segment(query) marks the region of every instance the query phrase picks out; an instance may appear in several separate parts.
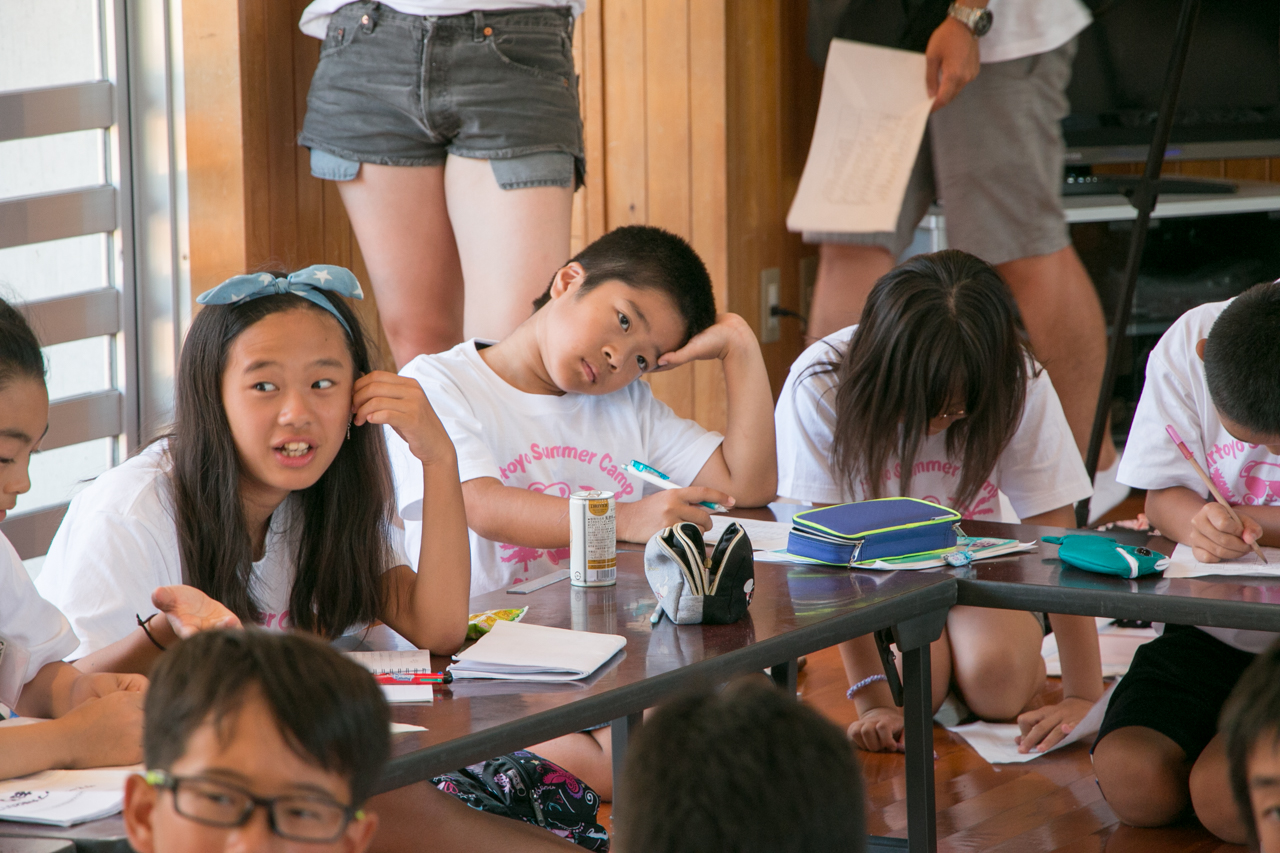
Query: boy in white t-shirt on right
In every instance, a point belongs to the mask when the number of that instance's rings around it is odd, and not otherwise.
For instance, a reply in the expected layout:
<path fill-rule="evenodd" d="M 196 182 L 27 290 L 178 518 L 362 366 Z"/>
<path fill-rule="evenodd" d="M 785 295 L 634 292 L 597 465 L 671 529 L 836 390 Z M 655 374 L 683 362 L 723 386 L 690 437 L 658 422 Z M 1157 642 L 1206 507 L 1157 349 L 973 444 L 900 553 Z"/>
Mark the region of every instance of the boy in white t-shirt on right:
<path fill-rule="evenodd" d="M 1247 557 L 1252 542 L 1280 546 L 1280 282 L 1257 285 L 1232 301 L 1203 305 L 1182 315 L 1163 336 L 1149 357 L 1145 383 L 1118 476 L 1122 483 L 1147 490 L 1145 510 L 1152 524 L 1168 537 L 1192 548 L 1197 561 L 1214 562 Z M 1249 836 L 1231 795 L 1224 742 L 1216 727 L 1223 703 L 1248 664 L 1278 636 L 1274 633 L 1165 624 L 1161 636 L 1139 648 L 1130 669 L 1113 694 L 1094 747 L 1093 760 L 1101 790 L 1118 817 L 1131 825 L 1156 826 L 1173 822 L 1190 806 L 1205 827 L 1228 842 L 1244 844 Z M 1239 525 L 1211 495 L 1165 431 L 1172 424 L 1244 523 Z"/>

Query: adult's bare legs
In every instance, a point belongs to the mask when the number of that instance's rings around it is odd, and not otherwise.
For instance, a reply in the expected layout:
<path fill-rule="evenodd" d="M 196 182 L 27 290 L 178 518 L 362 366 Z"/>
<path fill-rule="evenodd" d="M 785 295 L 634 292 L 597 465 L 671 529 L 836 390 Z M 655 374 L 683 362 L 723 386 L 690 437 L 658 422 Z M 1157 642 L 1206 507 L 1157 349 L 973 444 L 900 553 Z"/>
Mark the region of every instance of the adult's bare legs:
<path fill-rule="evenodd" d="M 1049 373 L 1082 457 L 1086 454 L 1106 360 L 1107 337 L 1103 310 L 1090 278 L 1073 247 L 1067 246 L 1057 252 L 1010 261 L 997 266 L 1016 300 L 1036 355 Z M 1107 470 L 1115 461 L 1115 447 L 1107 430 L 1099 458 L 1098 470 Z"/>
<path fill-rule="evenodd" d="M 532 314 L 532 302 L 545 291 L 555 271 L 569 260 L 572 205 L 572 190 L 567 187 L 538 187 L 504 190 L 498 185 L 488 160 L 450 156 L 446 162 L 444 184 L 448 210 L 466 287 L 465 336 L 501 340 Z"/>
<path fill-rule="evenodd" d="M 464 279 L 445 201 L 445 167 L 405 167 L 363 163 L 355 180 L 338 182 L 338 187 L 365 261 L 383 325 L 398 369 L 418 354 L 444 351 L 463 340 Z"/>
<path fill-rule="evenodd" d="M 836 331 L 858 322 L 867 296 L 877 280 L 895 266 L 895 259 L 889 251 L 881 247 L 831 243 L 822 243 L 819 249 L 819 265 L 811 304 L 808 308 L 808 323 L 807 338 L 810 343 Z"/>

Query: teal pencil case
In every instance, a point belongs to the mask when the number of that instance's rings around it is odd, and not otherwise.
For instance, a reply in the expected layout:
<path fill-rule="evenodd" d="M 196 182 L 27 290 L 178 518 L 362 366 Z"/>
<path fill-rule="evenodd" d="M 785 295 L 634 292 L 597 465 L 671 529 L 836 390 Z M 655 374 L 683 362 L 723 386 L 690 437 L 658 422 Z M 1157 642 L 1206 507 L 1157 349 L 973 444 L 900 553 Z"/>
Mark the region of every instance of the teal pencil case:
<path fill-rule="evenodd" d="M 1070 534 L 1063 536 L 1042 536 L 1042 541 L 1059 546 L 1059 558 L 1068 565 L 1088 571 L 1127 578 L 1135 578 L 1154 573 L 1162 572 L 1170 562 L 1170 557 L 1143 547 L 1119 544 L 1114 538 L 1101 536 Z"/>
<path fill-rule="evenodd" d="M 914 498 L 894 497 L 856 502 L 803 511 L 795 514 L 787 548 L 788 553 L 826 564 L 849 565 L 858 561 L 926 554 L 953 548 L 957 542 L 957 526 L 962 516 L 954 510 Z"/>

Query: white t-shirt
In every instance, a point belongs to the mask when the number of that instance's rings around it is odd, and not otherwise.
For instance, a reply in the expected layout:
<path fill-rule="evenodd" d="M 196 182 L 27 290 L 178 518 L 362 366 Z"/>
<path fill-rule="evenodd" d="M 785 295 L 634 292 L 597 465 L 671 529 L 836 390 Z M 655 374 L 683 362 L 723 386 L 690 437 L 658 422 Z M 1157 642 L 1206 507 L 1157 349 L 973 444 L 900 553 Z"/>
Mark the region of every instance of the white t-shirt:
<path fill-rule="evenodd" d="M 0 704 L 11 706 L 17 702 L 17 694 L 7 695 L 6 687 L 15 680 L 18 691 L 35 676 L 44 665 L 64 659 L 74 651 L 79 643 L 68 621 L 56 607 L 39 596 L 17 552 L 6 537 L 0 532 L 0 640 L 4 640 L 5 648 L 0 657 Z M 22 670 L 14 680 L 12 668 L 20 665 Z"/>
<path fill-rule="evenodd" d="M 1280 505 L 1280 458 L 1270 453 L 1265 445 L 1252 445 L 1239 441 L 1224 429 L 1211 398 L 1202 361 L 1195 351 L 1197 342 L 1208 337 L 1211 326 L 1231 301 L 1201 305 L 1183 314 L 1163 335 L 1148 358 L 1145 382 L 1116 479 L 1132 487 L 1151 490 L 1182 486 L 1210 500 L 1209 491 L 1169 437 L 1165 426 L 1172 424 L 1228 502 L 1233 505 Z M 1205 627 L 1205 631 L 1232 646 L 1253 653 L 1261 652 L 1277 637 L 1276 633 Z"/>
<path fill-rule="evenodd" d="M 507 486 L 533 490 L 566 498 L 573 492 L 594 489 L 613 491 L 618 502 L 640 500 L 647 484 L 623 471 L 632 458 L 662 471 L 679 484 L 690 485 L 724 437 L 679 416 L 653 395 L 647 382 L 637 381 L 608 395 L 566 394 L 560 396 L 525 393 L 508 384 L 483 361 L 473 339 L 441 354 L 417 356 L 400 373 L 419 382 L 456 447 L 461 482 L 491 476 Z M 534 578 L 567 565 L 569 547 L 542 550 L 483 539 L 471 531 L 472 595 L 499 589 L 524 578 Z M 405 548 L 416 566 L 422 534 L 422 467 L 403 440 L 388 427 L 386 431 L 395 481 L 398 511 L 405 522 Z"/>
<path fill-rule="evenodd" d="M 184 583 L 169 475 L 171 461 L 164 442 L 158 442 L 122 464 L 105 472 L 74 498 L 48 552 L 36 587 L 65 613 L 82 642 L 74 657 L 82 657 L 126 636 L 136 628 L 136 616 L 155 613 L 150 597 L 156 587 Z M 262 611 L 262 627 L 279 630 L 289 626 L 288 610 L 298 544 L 297 497 L 292 495 L 273 513 L 262 559 L 252 565 L 250 584 L 254 596 Z M 398 564 L 408 563 L 392 542 Z"/>
<path fill-rule="evenodd" d="M 1016 521 L 1001 516 L 999 492 L 1006 494 L 1018 518 L 1026 518 L 1077 502 L 1091 494 L 1091 486 L 1049 376 L 1043 371 L 1029 380 L 1021 423 L 972 505 L 957 508 L 953 500 L 960 481 L 961 465 L 946 456 L 945 431 L 927 439 L 915 462 L 910 496 L 955 508 L 967 518 L 992 521 Z M 865 484 L 858 484 L 851 492 L 831 465 L 836 419 L 834 404 L 837 385 L 835 374 L 821 368 L 822 363 L 839 361 L 847 351 L 857 325 L 840 330 L 810 346 L 793 365 L 776 405 L 775 424 L 778 445 L 779 495 L 817 503 L 839 503 L 864 499 L 870 495 Z M 896 496 L 900 493 L 901 467 L 895 462 L 883 472 L 882 496 Z"/>
<path fill-rule="evenodd" d="M 586 0 L 384 0 L 384 4 L 403 14 L 419 16 L 444 16 L 466 14 L 475 11 L 521 10 L 569 6 L 576 17 L 585 10 Z M 353 0 L 315 0 L 304 9 L 298 26 L 303 33 L 318 39 L 325 39 L 330 16 L 339 8 L 349 4 Z"/>
<path fill-rule="evenodd" d="M 1092 19 L 1087 7 L 1079 0 L 990 0 L 988 7 L 994 16 L 991 30 L 979 40 L 981 63 L 991 63 L 1016 59 L 1047 52 L 1063 45 L 1090 24 Z"/>

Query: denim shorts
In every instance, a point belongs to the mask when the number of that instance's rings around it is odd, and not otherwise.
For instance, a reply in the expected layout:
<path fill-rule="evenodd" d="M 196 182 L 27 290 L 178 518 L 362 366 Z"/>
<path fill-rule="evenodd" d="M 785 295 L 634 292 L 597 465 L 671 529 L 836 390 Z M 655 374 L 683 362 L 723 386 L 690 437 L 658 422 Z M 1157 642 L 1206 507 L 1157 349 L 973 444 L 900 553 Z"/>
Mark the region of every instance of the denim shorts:
<path fill-rule="evenodd" d="M 406 15 L 379 3 L 364 0 L 340 7 L 331 18 L 307 99 L 307 111 L 298 143 L 311 149 L 313 175 L 332 180 L 353 180 L 361 162 L 401 166 L 437 166 L 450 155 L 489 160 L 501 187 L 580 186 L 585 174 L 581 120 L 572 51 L 573 14 L 568 7 L 473 13 L 440 17 Z"/>

